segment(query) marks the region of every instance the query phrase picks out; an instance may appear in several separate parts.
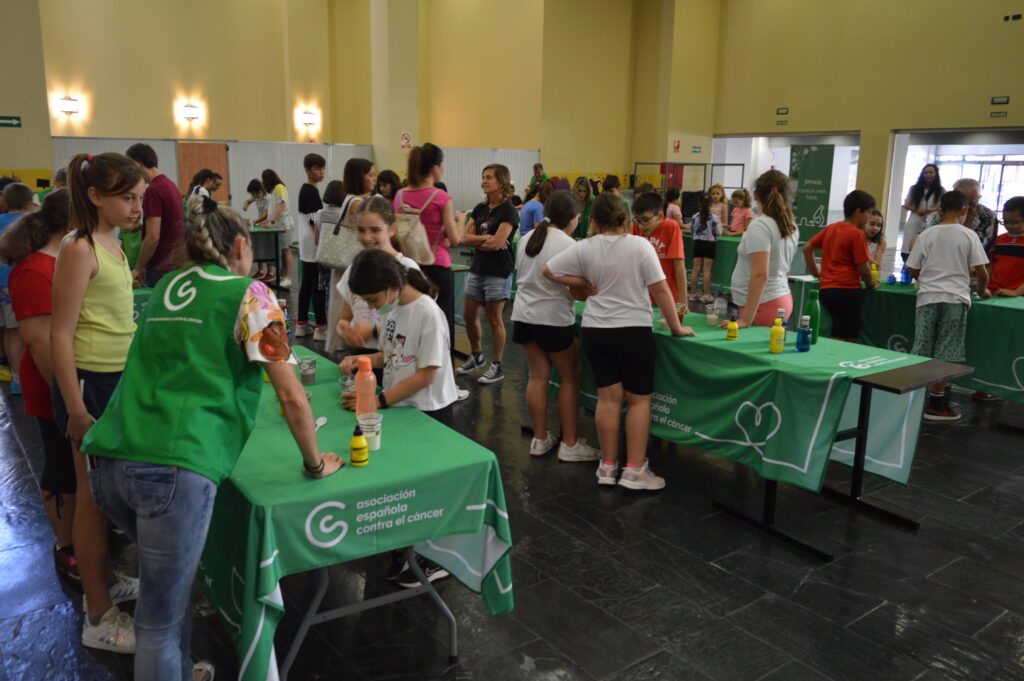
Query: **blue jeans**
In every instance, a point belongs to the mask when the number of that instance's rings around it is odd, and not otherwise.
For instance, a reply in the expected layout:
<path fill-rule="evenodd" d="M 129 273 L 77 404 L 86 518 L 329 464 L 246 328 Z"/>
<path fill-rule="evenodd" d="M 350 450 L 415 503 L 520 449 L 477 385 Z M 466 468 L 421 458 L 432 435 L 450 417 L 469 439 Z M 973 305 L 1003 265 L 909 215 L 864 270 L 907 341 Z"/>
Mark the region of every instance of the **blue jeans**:
<path fill-rule="evenodd" d="M 191 592 L 212 515 L 216 490 L 216 484 L 199 474 L 177 467 L 89 456 L 91 467 L 89 478 L 92 493 L 98 505 L 138 546 L 140 586 L 135 616 L 136 648 L 134 667 L 136 681 L 192 681 L 192 663 L 189 655 L 191 627 Z"/>
<path fill-rule="evenodd" d="M 471 272 L 467 275 L 464 297 L 483 303 L 506 300 L 510 299 L 512 278 L 511 274 L 505 277 L 482 275 Z"/>

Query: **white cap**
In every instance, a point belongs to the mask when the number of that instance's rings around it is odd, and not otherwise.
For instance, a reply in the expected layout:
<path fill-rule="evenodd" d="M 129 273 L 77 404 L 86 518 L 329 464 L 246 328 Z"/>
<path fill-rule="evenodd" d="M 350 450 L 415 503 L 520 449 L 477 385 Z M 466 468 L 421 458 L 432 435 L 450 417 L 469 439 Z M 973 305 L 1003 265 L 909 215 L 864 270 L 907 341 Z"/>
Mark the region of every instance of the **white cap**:
<path fill-rule="evenodd" d="M 801 318 L 801 325 L 804 326 L 809 326 L 810 324 L 810 316 L 808 315 L 802 315 Z"/>

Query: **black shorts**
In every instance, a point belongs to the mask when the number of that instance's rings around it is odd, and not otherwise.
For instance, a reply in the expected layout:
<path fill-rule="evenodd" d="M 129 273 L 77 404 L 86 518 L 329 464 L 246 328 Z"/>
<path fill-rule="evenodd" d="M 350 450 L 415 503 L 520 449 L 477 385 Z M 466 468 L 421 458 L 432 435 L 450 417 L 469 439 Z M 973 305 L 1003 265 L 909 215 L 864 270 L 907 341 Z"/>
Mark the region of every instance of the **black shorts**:
<path fill-rule="evenodd" d="M 44 466 L 40 482 L 40 486 L 42 490 L 49 493 L 66 494 L 74 494 L 76 490 L 76 474 L 70 441 L 52 418 L 36 417 L 44 452 Z"/>
<path fill-rule="evenodd" d="M 81 386 L 83 400 L 87 411 L 93 418 L 98 420 L 105 410 L 119 382 L 123 372 L 95 372 L 82 369 L 77 369 L 77 376 Z M 54 418 L 61 432 L 66 432 L 68 419 L 67 408 L 55 379 L 51 387 Z"/>
<path fill-rule="evenodd" d="M 828 312 L 832 319 L 831 334 L 832 338 L 855 339 L 859 336 L 861 325 L 861 316 L 863 293 L 861 289 L 828 288 L 820 290 L 820 301 L 822 305 Z"/>
<path fill-rule="evenodd" d="M 571 347 L 576 336 L 575 325 L 562 327 L 534 324 L 516 321 L 513 324 L 513 342 L 521 345 L 533 342 L 543 351 L 547 353 L 561 352 Z"/>
<path fill-rule="evenodd" d="M 621 382 L 625 390 L 636 395 L 648 395 L 653 393 L 655 362 L 655 341 L 651 327 L 623 327 L 619 328 L 582 328 L 581 335 L 584 354 L 591 367 L 598 388 L 607 387 Z"/>
<path fill-rule="evenodd" d="M 693 245 L 693 258 L 704 258 L 713 259 L 715 258 L 716 242 L 712 241 L 694 240 Z"/>

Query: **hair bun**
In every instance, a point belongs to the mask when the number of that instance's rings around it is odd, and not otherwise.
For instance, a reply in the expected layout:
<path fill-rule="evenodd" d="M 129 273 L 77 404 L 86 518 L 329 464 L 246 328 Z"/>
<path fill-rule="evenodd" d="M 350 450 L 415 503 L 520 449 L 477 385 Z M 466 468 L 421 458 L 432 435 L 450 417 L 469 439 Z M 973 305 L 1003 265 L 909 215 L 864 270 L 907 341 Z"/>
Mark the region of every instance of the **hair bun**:
<path fill-rule="evenodd" d="M 201 213 L 208 214 L 216 212 L 219 207 L 219 203 L 215 200 L 208 196 L 203 195 L 202 200 L 202 208 Z"/>

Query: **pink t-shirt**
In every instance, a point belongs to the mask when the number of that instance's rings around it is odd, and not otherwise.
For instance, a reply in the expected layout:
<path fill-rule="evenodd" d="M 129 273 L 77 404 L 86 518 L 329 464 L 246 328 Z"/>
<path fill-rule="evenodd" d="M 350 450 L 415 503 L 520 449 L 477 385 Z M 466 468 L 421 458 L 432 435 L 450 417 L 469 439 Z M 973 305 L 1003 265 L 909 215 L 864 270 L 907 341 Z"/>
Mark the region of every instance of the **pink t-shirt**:
<path fill-rule="evenodd" d="M 665 212 L 665 218 L 676 221 L 680 226 L 683 222 L 683 219 L 680 206 L 679 206 L 674 203 L 669 203 Z"/>
<path fill-rule="evenodd" d="M 734 207 L 731 216 L 732 221 L 729 226 L 729 230 L 735 232 L 740 232 L 744 231 L 746 227 L 745 222 L 749 225 L 748 221 L 753 219 L 753 209 L 750 207 Z"/>
<path fill-rule="evenodd" d="M 451 197 L 445 190 L 436 190 L 436 194 L 424 212 L 420 214 L 420 219 L 424 226 L 430 243 L 438 243 L 434 250 L 435 260 L 435 266 L 450 267 L 452 263 L 450 253 L 444 243 L 444 237 L 439 234 L 443 231 L 443 208 L 451 201 Z M 400 189 L 393 202 L 396 213 L 400 211 L 403 203 L 413 208 L 418 209 L 425 204 L 435 190 L 432 186 L 418 190 Z"/>

